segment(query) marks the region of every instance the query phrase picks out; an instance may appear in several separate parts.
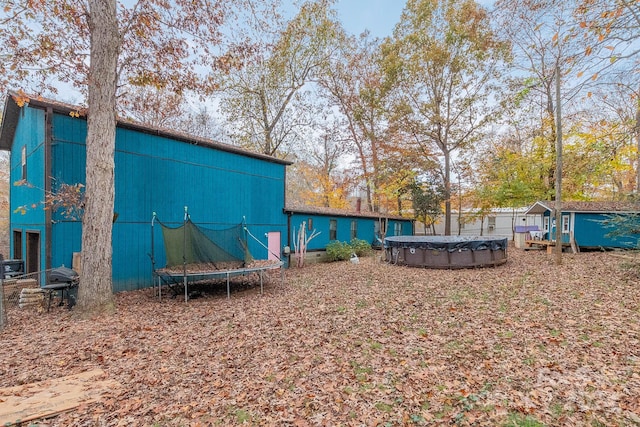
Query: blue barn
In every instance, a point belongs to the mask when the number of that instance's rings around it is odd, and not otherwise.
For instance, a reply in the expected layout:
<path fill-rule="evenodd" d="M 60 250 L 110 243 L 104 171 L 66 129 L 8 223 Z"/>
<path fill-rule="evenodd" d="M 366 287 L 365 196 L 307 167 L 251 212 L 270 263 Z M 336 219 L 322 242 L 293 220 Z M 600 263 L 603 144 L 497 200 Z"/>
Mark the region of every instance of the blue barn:
<path fill-rule="evenodd" d="M 151 286 L 153 281 L 150 253 L 156 253 L 156 265 L 163 265 L 164 252 L 161 232 L 151 227 L 154 212 L 162 223 L 173 227 L 182 225 L 186 206 L 194 223 L 212 229 L 225 229 L 244 222 L 251 236 L 265 236 L 248 239 L 249 250 L 256 259 L 267 259 L 271 253 L 282 254 L 282 241 L 287 235 L 287 216 L 284 212 L 286 166 L 291 163 L 231 146 L 175 132 L 119 121 L 116 132 L 115 173 L 115 199 L 113 233 L 113 291 L 131 290 Z M 71 266 L 74 254 L 81 250 L 81 221 L 44 207 L 45 195 L 55 193 L 62 184 L 85 183 L 86 137 L 86 118 L 77 115 L 77 107 L 49 100 L 31 99 L 23 105 L 16 93 L 10 93 L 5 101 L 0 139 L 0 149 L 10 151 L 10 183 L 22 182 L 21 186 L 12 185 L 10 195 L 10 258 L 24 260 L 26 272 L 42 272 L 61 265 Z M 155 237 L 152 251 L 152 232 Z"/>
<path fill-rule="evenodd" d="M 380 227 L 386 227 L 386 236 L 409 235 L 414 235 L 414 220 L 395 215 L 389 215 L 372 212 L 360 212 L 331 208 L 305 206 L 300 208 L 288 208 L 284 210 L 288 216 L 288 226 L 289 230 L 288 241 L 289 246 L 293 252 L 294 230 L 296 234 L 304 221 L 308 236 L 314 229 L 320 234 L 309 242 L 307 258 L 321 260 L 327 245 L 332 241 L 350 242 L 354 238 L 367 241 L 373 245 L 380 247 L 381 243 L 380 239 L 381 233 Z"/>
<path fill-rule="evenodd" d="M 592 248 L 638 248 L 640 234 L 619 236 L 611 236 L 613 229 L 608 224 L 612 215 L 640 215 L 640 205 L 635 203 L 619 202 L 602 202 L 568 201 L 562 203 L 561 223 L 562 239 L 563 243 L 569 243 L 572 235 L 577 246 L 584 249 Z M 538 215 L 542 216 L 543 240 L 555 240 L 555 232 L 554 201 L 538 201 L 526 211 L 526 215 Z"/>

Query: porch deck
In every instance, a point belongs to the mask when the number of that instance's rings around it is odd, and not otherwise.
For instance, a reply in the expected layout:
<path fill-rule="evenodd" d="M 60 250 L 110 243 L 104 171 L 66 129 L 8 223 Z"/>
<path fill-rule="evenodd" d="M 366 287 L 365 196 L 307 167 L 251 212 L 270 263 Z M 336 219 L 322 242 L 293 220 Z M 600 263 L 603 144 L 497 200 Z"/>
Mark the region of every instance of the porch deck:
<path fill-rule="evenodd" d="M 525 240 L 525 250 L 542 249 L 546 248 L 547 253 L 553 253 L 553 249 L 556 245 L 556 241 L 544 240 L 533 240 L 527 239 L 529 240 Z M 575 250 L 571 242 L 562 242 L 563 249 L 566 247 L 571 247 L 574 252 L 578 252 L 576 248 Z"/>

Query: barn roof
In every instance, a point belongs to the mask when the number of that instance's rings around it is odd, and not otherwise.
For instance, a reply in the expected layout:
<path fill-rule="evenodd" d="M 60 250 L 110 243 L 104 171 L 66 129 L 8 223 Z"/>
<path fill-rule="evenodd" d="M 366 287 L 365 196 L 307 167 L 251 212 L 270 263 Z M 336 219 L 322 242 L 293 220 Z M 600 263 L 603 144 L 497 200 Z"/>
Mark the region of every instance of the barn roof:
<path fill-rule="evenodd" d="M 327 216 L 353 217 L 358 218 L 387 218 L 397 220 L 412 221 L 412 219 L 396 215 L 392 215 L 383 213 L 366 211 L 360 211 L 345 209 L 330 208 L 326 207 L 307 206 L 294 207 L 292 206 L 285 207 L 284 212 L 294 214 L 320 215 Z"/>
<path fill-rule="evenodd" d="M 61 114 L 79 113 L 81 118 L 86 118 L 86 108 L 39 97 L 29 97 L 14 91 L 9 91 L 6 97 L 0 131 L 0 150 L 10 151 L 11 149 L 18 121 L 20 110 L 24 104 L 34 108 L 46 109 L 50 108 L 55 112 Z M 293 162 L 254 152 L 231 145 L 218 142 L 209 139 L 191 135 L 181 132 L 164 128 L 150 126 L 131 121 L 119 119 L 117 123 L 117 127 L 168 138 L 187 143 L 199 145 L 219 150 L 256 158 L 270 162 L 288 165 Z"/>
<path fill-rule="evenodd" d="M 640 203 L 635 202 L 607 201 L 562 201 L 561 206 L 563 212 L 605 213 L 619 213 L 640 212 Z M 555 201 L 538 201 L 527 210 L 526 214 L 541 214 L 547 211 L 553 211 L 555 205 Z"/>

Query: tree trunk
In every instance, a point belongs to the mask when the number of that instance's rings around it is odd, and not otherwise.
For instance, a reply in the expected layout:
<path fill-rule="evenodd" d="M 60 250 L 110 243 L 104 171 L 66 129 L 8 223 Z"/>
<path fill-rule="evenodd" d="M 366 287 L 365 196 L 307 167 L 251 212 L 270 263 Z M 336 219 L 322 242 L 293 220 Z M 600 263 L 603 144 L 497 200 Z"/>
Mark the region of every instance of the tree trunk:
<path fill-rule="evenodd" d="M 116 119 L 115 111 L 116 97 L 117 60 L 119 51 L 119 40 L 115 0 L 89 0 L 89 22 L 91 35 L 90 66 L 88 86 L 88 111 L 86 149 L 86 178 L 85 209 L 82 226 L 82 265 L 77 308 L 83 315 L 89 315 L 113 311 L 114 305 L 112 282 L 112 232 L 114 212 L 114 162 Z"/>
<path fill-rule="evenodd" d="M 560 76 L 560 69 L 557 65 L 555 73 L 556 89 L 556 110 L 557 115 L 556 128 L 556 159 L 555 182 L 555 208 L 556 230 L 556 235 L 555 260 L 557 265 L 562 265 L 562 259 L 562 178 L 563 167 L 562 148 L 562 126 L 561 103 Z"/>
<path fill-rule="evenodd" d="M 444 181 L 445 215 L 445 224 L 444 235 L 448 236 L 451 235 L 451 177 L 450 154 L 447 150 L 443 150 L 445 167 Z"/>
<path fill-rule="evenodd" d="M 636 189 L 637 193 L 640 193 L 640 100 L 637 101 L 635 120 L 637 122 L 635 123 L 634 130 L 637 148 L 638 154 L 638 161 L 636 169 Z"/>
<path fill-rule="evenodd" d="M 552 87 L 553 80 L 552 79 L 546 87 L 547 105 L 546 110 L 550 128 L 550 134 L 548 139 L 549 147 L 549 153 L 554 161 L 550 163 L 547 172 L 546 181 L 548 181 L 549 194 L 555 199 L 556 171 L 556 160 L 555 162 L 557 139 L 557 120 L 555 113 L 554 101 Z"/>

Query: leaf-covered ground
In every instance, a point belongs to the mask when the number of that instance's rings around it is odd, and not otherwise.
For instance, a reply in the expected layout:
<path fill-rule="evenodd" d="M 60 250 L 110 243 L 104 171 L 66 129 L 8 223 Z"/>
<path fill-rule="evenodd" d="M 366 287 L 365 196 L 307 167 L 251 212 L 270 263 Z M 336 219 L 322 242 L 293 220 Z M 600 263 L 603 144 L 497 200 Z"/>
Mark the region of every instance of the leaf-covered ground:
<path fill-rule="evenodd" d="M 132 426 L 199 426 L 240 424 L 274 426 L 476 425 L 481 426 L 623 426 L 640 424 L 640 291 L 637 271 L 609 253 L 565 254 L 563 266 L 556 266 L 546 253 L 509 250 L 509 262 L 497 268 L 466 270 L 431 270 L 385 265 L 372 256 L 355 265 L 348 262 L 316 265 L 286 271 L 284 283 L 273 277 L 261 297 L 258 287 L 236 290 L 228 301 L 224 289 L 186 303 L 181 298 L 156 300 L 150 290 L 119 294 L 117 316 L 77 321 L 59 306 L 48 312 L 10 310 L 8 327 L 0 333 L 0 386 L 12 386 L 99 368 L 123 386 L 101 401 L 45 421 L 41 425 Z"/>

